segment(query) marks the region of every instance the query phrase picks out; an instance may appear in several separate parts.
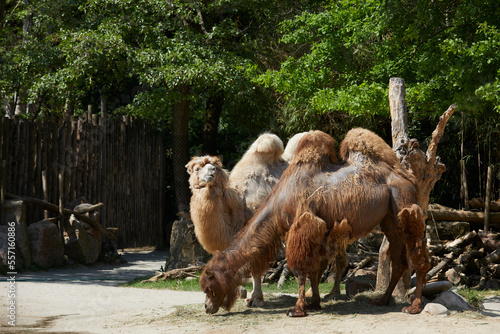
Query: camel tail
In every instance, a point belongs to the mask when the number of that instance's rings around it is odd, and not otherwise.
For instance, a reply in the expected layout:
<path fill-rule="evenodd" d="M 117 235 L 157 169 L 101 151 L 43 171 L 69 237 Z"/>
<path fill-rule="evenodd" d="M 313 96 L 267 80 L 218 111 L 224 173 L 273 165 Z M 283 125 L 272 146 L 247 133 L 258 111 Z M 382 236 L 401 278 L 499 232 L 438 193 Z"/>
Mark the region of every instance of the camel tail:
<path fill-rule="evenodd" d="M 359 152 L 369 157 L 375 161 L 382 161 L 395 168 L 401 168 L 399 161 L 395 153 L 391 148 L 381 137 L 369 130 L 360 128 L 353 128 L 346 135 L 340 146 L 340 155 L 343 160 L 349 160 L 350 153 Z"/>

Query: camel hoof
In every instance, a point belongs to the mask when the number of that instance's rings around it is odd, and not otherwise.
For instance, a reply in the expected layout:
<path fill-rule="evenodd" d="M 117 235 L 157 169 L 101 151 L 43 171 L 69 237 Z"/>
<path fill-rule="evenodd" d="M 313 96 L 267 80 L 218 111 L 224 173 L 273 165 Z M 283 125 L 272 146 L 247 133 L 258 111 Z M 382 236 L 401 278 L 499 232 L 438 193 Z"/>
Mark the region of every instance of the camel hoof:
<path fill-rule="evenodd" d="M 402 310 L 402 312 L 412 314 L 418 314 L 422 312 L 422 307 L 418 305 L 411 305 L 408 307 L 404 307 Z"/>
<path fill-rule="evenodd" d="M 246 300 L 247 304 L 247 307 L 262 307 L 264 306 L 264 302 L 263 299 L 251 298 L 250 298 Z"/>
<path fill-rule="evenodd" d="M 292 308 L 286 312 L 286 315 L 290 317 L 303 317 L 307 316 L 307 312 L 304 310 L 297 310 L 296 308 Z"/>
<path fill-rule="evenodd" d="M 339 293 L 330 293 L 324 296 L 324 298 L 325 301 L 335 300 L 339 298 L 340 296 L 341 298 L 341 294 Z"/>
<path fill-rule="evenodd" d="M 306 309 L 316 311 L 321 311 L 322 309 L 321 305 L 319 304 L 321 303 L 311 303 L 306 306 Z"/>
<path fill-rule="evenodd" d="M 390 300 L 391 299 L 387 300 L 383 297 L 378 299 L 372 300 L 369 302 L 373 305 L 380 306 L 387 306 L 389 304 Z"/>

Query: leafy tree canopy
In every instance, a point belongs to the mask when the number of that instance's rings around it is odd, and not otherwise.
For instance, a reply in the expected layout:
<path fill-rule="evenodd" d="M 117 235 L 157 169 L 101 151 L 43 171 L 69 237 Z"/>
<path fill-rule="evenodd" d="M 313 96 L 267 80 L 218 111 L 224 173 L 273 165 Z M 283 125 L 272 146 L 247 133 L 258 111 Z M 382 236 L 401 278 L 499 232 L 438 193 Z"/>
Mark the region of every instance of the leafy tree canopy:
<path fill-rule="evenodd" d="M 305 12 L 291 20 L 284 21 L 280 27 L 284 35 L 281 42 L 295 46 L 295 51 L 289 54 L 278 70 L 270 70 L 257 78 L 259 82 L 278 91 L 292 110 L 303 109 L 312 114 L 338 110 L 347 111 L 352 115 L 363 114 L 375 114 L 388 115 L 389 109 L 387 96 L 389 78 L 402 77 L 406 80 L 408 109 L 415 116 L 443 112 L 452 103 L 456 103 L 460 110 L 472 113 L 500 113 L 500 56 L 498 52 L 500 39 L 500 3 L 495 0 L 449 1 L 422 0 L 418 1 L 400 0 L 343 0 L 332 1 L 325 11 L 318 13 Z"/>

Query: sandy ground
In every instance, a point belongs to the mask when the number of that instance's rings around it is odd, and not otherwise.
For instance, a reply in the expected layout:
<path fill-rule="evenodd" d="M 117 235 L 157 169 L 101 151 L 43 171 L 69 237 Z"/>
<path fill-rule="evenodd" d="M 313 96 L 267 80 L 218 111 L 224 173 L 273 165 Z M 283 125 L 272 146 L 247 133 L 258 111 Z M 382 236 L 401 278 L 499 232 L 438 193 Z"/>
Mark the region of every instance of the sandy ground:
<path fill-rule="evenodd" d="M 119 283 L 141 276 L 152 276 L 164 263 L 166 252 L 150 251 L 128 251 L 123 255 L 129 263 L 119 266 L 99 265 L 86 268 L 63 269 L 21 274 L 16 275 L 16 327 L 8 326 L 9 284 L 3 276 L 0 284 L 0 332 L 11 333 L 159 333 L 258 333 L 284 333 L 310 331 L 314 333 L 460 333 L 500 333 L 500 297 L 493 298 L 487 303 L 485 312 L 453 312 L 450 316 L 442 318 L 425 314 L 411 315 L 400 313 L 400 306 L 364 308 L 359 310 L 349 302 L 325 305 L 323 312 L 316 312 L 305 318 L 291 319 L 284 315 L 283 305 L 294 305 L 295 296 L 270 296 L 264 309 L 246 309 L 242 300 L 234 311 L 229 313 L 222 311 L 214 316 L 205 315 L 203 306 L 204 294 L 200 292 L 185 292 L 117 287 Z"/>

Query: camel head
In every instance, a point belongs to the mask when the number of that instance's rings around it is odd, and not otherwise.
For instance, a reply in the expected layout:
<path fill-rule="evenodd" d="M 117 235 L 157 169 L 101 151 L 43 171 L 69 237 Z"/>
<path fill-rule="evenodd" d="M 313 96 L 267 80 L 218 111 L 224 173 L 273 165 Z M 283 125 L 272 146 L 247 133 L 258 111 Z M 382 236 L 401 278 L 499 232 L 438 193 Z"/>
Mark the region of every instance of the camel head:
<path fill-rule="evenodd" d="M 228 311 L 232 308 L 239 294 L 236 282 L 232 276 L 228 272 L 223 270 L 221 267 L 215 266 L 211 267 L 209 263 L 201 275 L 199 283 L 201 288 L 206 293 L 205 304 L 205 309 L 207 314 L 214 314 L 218 311 L 220 307 Z"/>
<path fill-rule="evenodd" d="M 187 171 L 190 175 L 189 181 L 191 189 L 200 189 L 213 184 L 219 179 L 222 178 L 221 182 L 227 180 L 227 175 L 222 169 L 222 164 L 219 158 L 214 156 L 203 156 L 201 157 L 193 157 L 190 162 L 186 165 Z"/>

